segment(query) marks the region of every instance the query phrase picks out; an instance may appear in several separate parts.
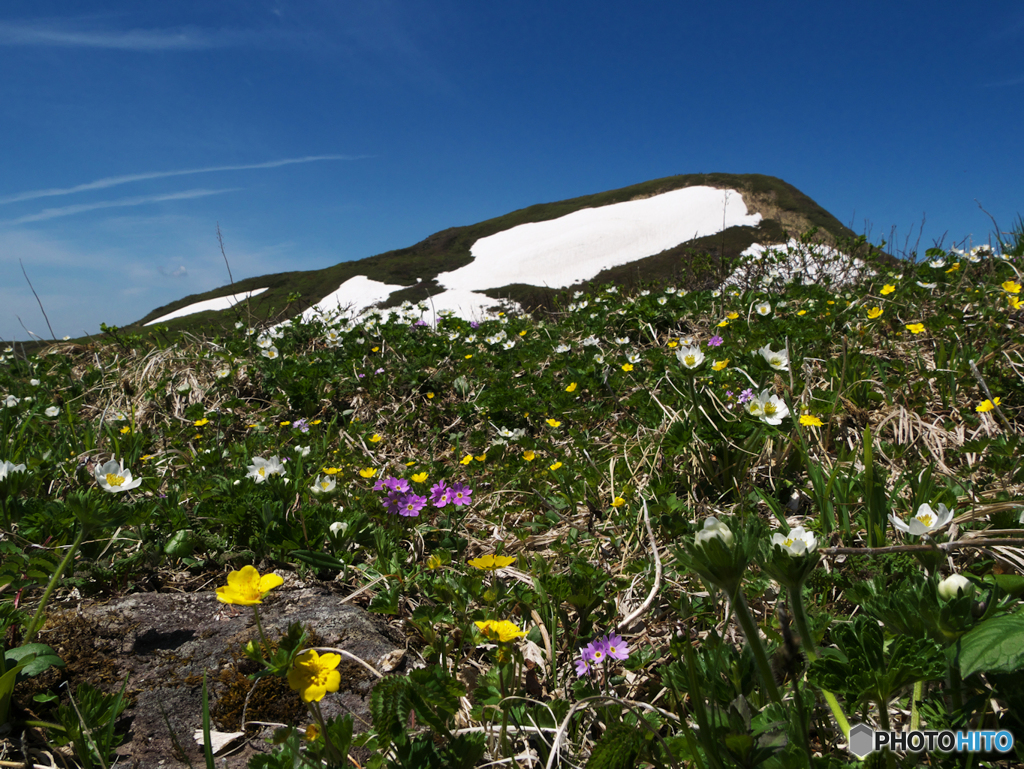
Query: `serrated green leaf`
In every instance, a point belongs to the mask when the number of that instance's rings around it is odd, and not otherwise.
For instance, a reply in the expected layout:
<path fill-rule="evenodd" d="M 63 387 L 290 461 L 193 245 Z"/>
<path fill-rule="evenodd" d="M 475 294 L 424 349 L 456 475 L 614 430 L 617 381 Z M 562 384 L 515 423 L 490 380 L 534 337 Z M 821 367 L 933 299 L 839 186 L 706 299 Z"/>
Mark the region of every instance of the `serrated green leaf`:
<path fill-rule="evenodd" d="M 988 619 L 961 637 L 958 644 L 961 675 L 965 677 L 980 671 L 1005 673 L 1014 671 L 1024 666 L 1024 611 L 1015 614 L 1003 615 Z"/>

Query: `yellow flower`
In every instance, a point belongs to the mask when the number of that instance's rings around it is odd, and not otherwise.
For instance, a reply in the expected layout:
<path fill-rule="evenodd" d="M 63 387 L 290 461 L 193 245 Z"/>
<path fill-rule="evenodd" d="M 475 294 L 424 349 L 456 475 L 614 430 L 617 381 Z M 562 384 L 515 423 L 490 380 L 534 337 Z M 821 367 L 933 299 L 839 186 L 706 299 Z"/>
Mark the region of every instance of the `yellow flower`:
<path fill-rule="evenodd" d="M 507 567 L 517 559 L 514 557 L 489 554 L 467 561 L 468 565 L 480 570 L 491 571 Z"/>
<path fill-rule="evenodd" d="M 562 466 L 563 462 L 558 461 L 550 465 L 549 469 L 553 471 L 558 469 Z"/>
<path fill-rule="evenodd" d="M 883 314 L 883 310 L 878 306 L 868 309 L 867 314 L 868 319 L 875 319 L 879 317 Z"/>
<path fill-rule="evenodd" d="M 1020 293 L 1021 289 L 1021 285 L 1013 280 L 1009 280 L 1001 284 L 1001 286 L 1006 293 L 1016 294 Z"/>
<path fill-rule="evenodd" d="M 199 427 L 203 426 L 209 423 L 210 420 L 208 418 L 204 418 L 193 422 L 194 426 Z"/>
<path fill-rule="evenodd" d="M 807 311 L 805 310 L 801 310 L 797 312 L 797 314 L 798 316 L 802 316 L 806 314 Z"/>
<path fill-rule="evenodd" d="M 960 262 L 955 262 L 949 269 L 945 271 L 947 274 L 959 270 L 960 266 Z"/>
<path fill-rule="evenodd" d="M 739 316 L 737 312 L 729 312 L 726 317 L 729 320 L 735 320 L 739 318 Z"/>
<path fill-rule="evenodd" d="M 571 382 L 565 389 L 565 391 L 570 393 L 575 391 L 577 387 L 577 383 L 575 382 Z"/>
<path fill-rule="evenodd" d="M 305 728 L 304 739 L 310 742 L 315 742 L 319 738 L 320 732 L 319 727 L 315 724 L 310 724 Z"/>
<path fill-rule="evenodd" d="M 375 353 L 379 351 L 379 347 L 377 346 L 374 347 L 370 350 Z"/>
<path fill-rule="evenodd" d="M 489 620 L 484 621 L 476 621 L 475 623 L 482 633 L 490 640 L 496 640 L 500 642 L 507 642 L 526 635 L 526 633 L 522 631 L 513 623 L 506 620 L 501 621 Z"/>
<path fill-rule="evenodd" d="M 895 291 L 895 285 L 891 284 L 887 284 L 880 290 L 881 295 L 885 296 Z"/>
<path fill-rule="evenodd" d="M 915 334 L 923 333 L 925 330 L 925 325 L 919 323 L 906 324 L 906 329 L 911 332 Z"/>
<path fill-rule="evenodd" d="M 525 450 L 523 453 L 523 458 L 527 461 L 532 461 L 537 455 L 531 450 Z"/>
<path fill-rule="evenodd" d="M 460 460 L 460 464 L 467 465 L 472 462 L 473 458 L 473 454 L 468 454 Z"/>
<path fill-rule="evenodd" d="M 483 454 L 474 456 L 474 459 L 479 462 L 482 462 L 486 460 L 486 453 Z"/>
<path fill-rule="evenodd" d="M 726 368 L 729 363 L 729 359 L 725 359 L 717 362 L 717 359 L 712 365 L 712 369 L 716 371 L 720 371 Z"/>
<path fill-rule="evenodd" d="M 435 396 L 436 395 L 432 392 L 428 392 L 426 395 L 428 399 L 433 399 Z"/>
<path fill-rule="evenodd" d="M 560 421 L 553 418 L 546 419 L 546 424 L 554 428 L 560 427 L 561 423 Z"/>
<path fill-rule="evenodd" d="M 369 440 L 372 443 L 376 443 L 381 441 L 383 436 L 379 436 L 381 435 L 375 433 L 375 434 L 370 437 Z"/>
<path fill-rule="evenodd" d="M 993 410 L 995 406 L 999 405 L 1002 400 L 998 397 L 991 400 L 987 399 L 976 407 L 976 412 L 981 413 L 985 413 Z"/>
<path fill-rule="evenodd" d="M 818 417 L 804 413 L 799 420 L 802 425 L 813 427 L 819 427 L 823 426 L 823 422 Z"/>
<path fill-rule="evenodd" d="M 378 471 L 374 468 L 366 468 L 359 470 L 359 474 L 364 478 L 370 478 L 374 476 Z"/>
<path fill-rule="evenodd" d="M 678 341 L 673 340 L 668 342 L 667 346 L 670 348 L 674 348 L 678 346 Z"/>
<path fill-rule="evenodd" d="M 466 356 L 465 354 L 465 359 L 470 359 L 474 356 L 471 354 L 467 354 Z"/>
<path fill-rule="evenodd" d="M 621 368 L 625 372 L 629 372 L 633 370 L 633 365 L 629 363 L 625 363 L 627 364 L 623 364 Z"/>
<path fill-rule="evenodd" d="M 289 421 L 283 421 L 278 424 L 281 426 L 287 426 L 291 425 L 291 422 Z"/>
<path fill-rule="evenodd" d="M 123 434 L 129 434 L 131 433 L 131 429 L 129 426 L 125 426 L 121 428 L 120 433 Z"/>
<path fill-rule="evenodd" d="M 323 467 L 323 472 L 328 475 L 333 475 L 339 473 L 340 469 L 336 467 Z"/>
<path fill-rule="evenodd" d="M 1022 308 L 1022 300 L 1018 297 L 1010 294 L 1007 298 L 1009 304 L 1013 309 L 1018 310 Z"/>
<path fill-rule="evenodd" d="M 323 420 L 317 419 L 309 423 L 309 424 L 313 425 L 317 425 L 323 422 L 321 421 Z"/>
<path fill-rule="evenodd" d="M 283 584 L 283 580 L 279 575 L 272 573 L 261 576 L 256 568 L 248 564 L 240 570 L 230 572 L 227 578 L 228 584 L 217 589 L 217 599 L 223 603 L 241 605 L 253 605 L 261 603 L 262 597 L 271 590 Z"/>
<path fill-rule="evenodd" d="M 423 472 L 416 474 L 412 475 L 411 477 L 414 482 L 421 483 L 425 481 L 428 476 L 428 472 Z"/>
<path fill-rule="evenodd" d="M 341 655 L 330 653 L 321 656 L 314 650 L 310 650 L 295 658 L 287 676 L 290 688 L 299 692 L 303 702 L 319 702 L 329 692 L 335 692 L 339 689 L 341 678 L 340 674 L 336 669 L 341 661 Z"/>
<path fill-rule="evenodd" d="M 625 499 L 616 495 L 611 503 L 613 507 L 620 507 L 625 505 Z"/>
<path fill-rule="evenodd" d="M 527 330 L 523 329 L 525 330 L 520 331 L 519 334 L 520 337 L 524 337 L 527 333 Z"/>
<path fill-rule="evenodd" d="M 728 320 L 724 320 L 717 324 L 718 327 L 725 327 L 729 325 L 729 321 Z"/>
<path fill-rule="evenodd" d="M 427 567 L 431 570 L 435 570 L 439 568 L 443 565 L 441 557 L 436 553 L 430 555 L 427 560 Z"/>

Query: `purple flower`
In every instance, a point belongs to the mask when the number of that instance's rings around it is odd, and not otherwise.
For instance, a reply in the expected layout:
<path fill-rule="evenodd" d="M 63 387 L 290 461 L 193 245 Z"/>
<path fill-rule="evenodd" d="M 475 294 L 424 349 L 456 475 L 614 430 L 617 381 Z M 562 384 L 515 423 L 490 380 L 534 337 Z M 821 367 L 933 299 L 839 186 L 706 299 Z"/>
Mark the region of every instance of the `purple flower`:
<path fill-rule="evenodd" d="M 629 656 L 629 648 L 627 643 L 616 633 L 611 633 L 604 640 L 604 647 L 609 657 L 620 660 L 626 660 Z"/>
<path fill-rule="evenodd" d="M 384 368 L 377 368 L 374 373 L 377 374 L 383 373 L 384 372 Z"/>
<path fill-rule="evenodd" d="M 590 661 L 585 657 L 581 656 L 580 658 L 575 660 L 576 671 L 578 678 L 590 672 Z M 583 654 L 583 650 L 581 650 L 581 655 Z"/>
<path fill-rule="evenodd" d="M 410 487 L 408 480 L 394 477 L 388 477 L 382 481 L 383 486 L 393 492 L 408 492 Z"/>
<path fill-rule="evenodd" d="M 431 502 L 435 507 L 442 508 L 446 506 L 450 500 L 450 490 L 444 481 L 440 481 L 431 488 Z"/>
<path fill-rule="evenodd" d="M 723 338 L 715 334 L 707 343 L 709 347 L 715 347 L 720 346 L 724 342 Z"/>
<path fill-rule="evenodd" d="M 752 388 L 747 388 L 741 392 L 738 399 L 738 403 L 743 404 L 753 399 L 753 395 Z"/>
<path fill-rule="evenodd" d="M 472 502 L 471 496 L 472 490 L 463 484 L 455 484 L 450 489 L 448 493 L 449 498 L 452 503 L 457 506 L 466 505 Z"/>
<path fill-rule="evenodd" d="M 304 433 L 309 433 L 309 427 L 307 422 L 303 417 L 293 423 L 293 427 L 299 430 Z"/>
<path fill-rule="evenodd" d="M 394 515 L 400 515 L 405 496 L 403 493 L 393 490 L 388 492 L 386 499 L 387 505 L 387 512 Z"/>
<path fill-rule="evenodd" d="M 382 491 L 386 488 L 384 478 L 378 478 L 373 487 L 373 491 Z"/>
<path fill-rule="evenodd" d="M 398 513 L 402 516 L 411 517 L 417 517 L 427 502 L 427 497 L 410 493 L 403 496 Z"/>
<path fill-rule="evenodd" d="M 475 321 L 471 321 L 470 324 L 471 328 L 475 329 L 479 327 L 479 323 Z"/>

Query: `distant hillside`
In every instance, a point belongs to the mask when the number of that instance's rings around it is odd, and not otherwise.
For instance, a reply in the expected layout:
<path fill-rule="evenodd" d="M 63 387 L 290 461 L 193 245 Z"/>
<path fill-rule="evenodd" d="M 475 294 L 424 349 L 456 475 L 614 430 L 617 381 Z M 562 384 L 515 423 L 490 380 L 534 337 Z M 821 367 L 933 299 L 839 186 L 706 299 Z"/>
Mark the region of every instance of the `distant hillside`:
<path fill-rule="evenodd" d="M 444 229 L 409 247 L 312 271 L 287 272 L 251 278 L 201 294 L 192 295 L 155 309 L 126 330 L 139 330 L 149 322 L 197 302 L 265 288 L 244 310 L 245 317 L 255 322 L 284 319 L 308 309 L 354 276 L 363 276 L 395 288 L 379 306 L 395 306 L 406 300 L 417 302 L 445 291 L 435 278 L 473 262 L 471 248 L 479 240 L 524 224 L 546 222 L 586 209 L 645 199 L 687 187 L 708 187 L 739 192 L 750 214 L 759 213 L 762 218 L 756 226 L 733 226 L 712 235 L 689 240 L 668 249 L 606 270 L 568 289 L 521 283 L 479 291 L 489 297 L 515 300 L 528 310 L 551 308 L 557 295 L 568 290 L 586 290 L 588 284 L 617 283 L 627 287 L 643 282 L 670 282 L 690 290 L 718 284 L 729 274 L 740 253 L 753 244 L 780 244 L 816 228 L 816 239 L 829 244 L 855 239 L 855 234 L 805 194 L 778 178 L 754 174 L 692 174 L 668 177 L 618 189 L 552 203 L 539 204 L 472 225 Z M 238 309 L 194 313 L 162 323 L 174 330 L 223 326 L 236 320 Z"/>

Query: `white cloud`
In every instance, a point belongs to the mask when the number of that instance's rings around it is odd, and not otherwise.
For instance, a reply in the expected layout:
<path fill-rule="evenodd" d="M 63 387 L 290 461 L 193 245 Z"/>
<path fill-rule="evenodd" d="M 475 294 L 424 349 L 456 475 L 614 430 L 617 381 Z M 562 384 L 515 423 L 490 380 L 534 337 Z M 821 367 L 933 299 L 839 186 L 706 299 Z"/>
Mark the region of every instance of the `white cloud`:
<path fill-rule="evenodd" d="M 52 188 L 28 191 L 0 198 L 0 205 L 47 197 L 60 196 L 107 188 L 140 181 L 172 177 L 217 172 L 276 168 L 289 165 L 331 160 L 345 160 L 360 159 L 367 156 L 355 156 L 332 154 L 291 158 L 252 164 L 226 165 L 156 172 L 151 172 L 102 178 L 94 181 L 66 188 Z"/>
<path fill-rule="evenodd" d="M 243 30 L 206 30 L 191 26 L 165 29 L 139 29 L 121 30 L 91 29 L 72 23 L 0 23 L 0 45 L 66 47 L 110 49 L 143 52 L 151 51 L 200 50 L 247 45 L 259 41 L 266 34 Z"/>
<path fill-rule="evenodd" d="M 79 204 L 61 207 L 45 209 L 39 212 L 22 216 L 15 219 L 0 222 L 4 225 L 17 225 L 63 217 L 100 209 L 136 206 L 168 201 L 198 198 L 236 191 L 242 188 L 227 188 L 217 190 L 197 189 L 157 195 L 140 196 L 115 200 L 102 201 L 86 204 Z"/>

